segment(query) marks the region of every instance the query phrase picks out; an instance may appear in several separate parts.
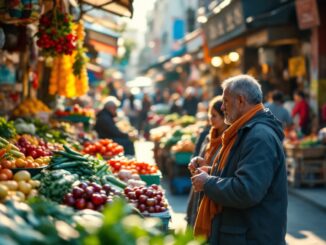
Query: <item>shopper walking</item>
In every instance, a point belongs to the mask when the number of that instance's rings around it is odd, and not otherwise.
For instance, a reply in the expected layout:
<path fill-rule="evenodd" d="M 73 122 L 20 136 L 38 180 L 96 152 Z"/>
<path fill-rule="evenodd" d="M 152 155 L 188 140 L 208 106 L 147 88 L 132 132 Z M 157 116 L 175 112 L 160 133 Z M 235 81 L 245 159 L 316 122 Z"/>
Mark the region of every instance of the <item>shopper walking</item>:
<path fill-rule="evenodd" d="M 203 191 L 204 195 L 200 205 L 194 229 L 195 235 L 202 235 L 206 236 L 210 244 L 231 245 L 237 244 L 280 245 L 285 245 L 287 202 L 287 179 L 282 141 L 284 136 L 281 124 L 268 110 L 264 110 L 262 103 L 262 92 L 259 83 L 249 75 L 240 75 L 229 79 L 223 82 L 223 103 L 222 107 L 225 117 L 225 122 L 231 126 L 222 134 L 222 146 L 209 174 L 202 168 L 198 168 L 192 179 L 194 191 Z"/>
<path fill-rule="evenodd" d="M 196 167 L 211 166 L 217 154 L 222 142 L 221 137 L 222 134 L 227 127 L 227 126 L 224 122 L 224 114 L 221 109 L 222 103 L 222 96 L 217 96 L 212 99 L 209 105 L 209 109 L 208 113 L 209 117 L 209 123 L 210 129 L 208 134 L 204 140 L 196 143 L 196 148 L 199 144 L 201 145 L 200 149 L 199 154 L 192 158 L 189 164 L 189 170 L 194 174 Z M 187 209 L 187 214 L 186 218 L 189 226 L 193 227 L 195 222 L 200 201 L 203 195 L 203 194 L 199 192 L 195 192 L 191 188 Z M 206 129 L 202 132 L 205 133 Z"/>

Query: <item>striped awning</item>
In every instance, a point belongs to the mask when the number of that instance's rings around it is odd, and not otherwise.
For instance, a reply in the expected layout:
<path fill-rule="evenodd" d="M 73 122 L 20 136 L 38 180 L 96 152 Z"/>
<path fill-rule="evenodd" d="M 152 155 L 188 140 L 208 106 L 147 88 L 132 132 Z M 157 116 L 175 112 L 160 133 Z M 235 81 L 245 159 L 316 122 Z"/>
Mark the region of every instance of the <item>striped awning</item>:
<path fill-rule="evenodd" d="M 99 9 L 106 11 L 119 16 L 122 16 L 131 18 L 133 14 L 133 5 L 132 7 L 133 0 L 80 0 L 79 3 L 82 4 L 86 4 L 92 7 L 92 8 Z"/>

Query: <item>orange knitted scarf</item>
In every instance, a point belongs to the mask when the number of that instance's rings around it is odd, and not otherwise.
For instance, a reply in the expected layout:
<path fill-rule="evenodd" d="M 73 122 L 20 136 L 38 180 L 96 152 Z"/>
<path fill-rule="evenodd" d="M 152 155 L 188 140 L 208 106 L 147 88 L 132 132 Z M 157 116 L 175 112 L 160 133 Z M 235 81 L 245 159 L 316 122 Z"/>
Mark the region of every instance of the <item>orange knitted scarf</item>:
<path fill-rule="evenodd" d="M 221 136 L 218 135 L 218 130 L 212 127 L 211 128 L 209 134 L 209 142 L 205 151 L 205 155 L 204 158 L 208 164 L 210 163 L 212 158 L 220 146 L 222 142 L 222 140 Z"/>
<path fill-rule="evenodd" d="M 238 130 L 246 123 L 256 115 L 256 113 L 264 109 L 264 107 L 262 104 L 258 104 L 251 109 L 241 117 L 237 120 L 223 133 L 222 138 L 222 147 L 216 158 L 218 161 L 215 160 L 210 174 L 214 173 L 216 168 L 220 171 L 224 168 L 228 158 L 230 152 L 235 142 Z M 222 206 L 209 199 L 205 194 L 199 206 L 197 217 L 194 228 L 194 236 L 202 235 L 208 238 L 211 232 L 211 223 L 213 218 L 222 210 Z"/>

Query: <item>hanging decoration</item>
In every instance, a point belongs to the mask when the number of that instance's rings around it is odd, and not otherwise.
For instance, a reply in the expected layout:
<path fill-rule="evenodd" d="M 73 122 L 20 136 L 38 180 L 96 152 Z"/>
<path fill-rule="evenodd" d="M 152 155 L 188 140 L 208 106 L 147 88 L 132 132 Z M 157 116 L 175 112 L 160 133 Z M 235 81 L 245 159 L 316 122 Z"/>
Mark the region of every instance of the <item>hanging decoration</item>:
<path fill-rule="evenodd" d="M 41 16 L 39 23 L 38 30 L 36 34 L 37 38 L 38 38 L 37 43 L 38 47 L 42 48 L 43 51 L 46 56 L 54 56 L 62 54 L 71 55 L 76 48 L 76 41 L 77 37 L 73 34 L 72 21 L 72 17 L 68 13 L 64 13 L 60 11 L 56 6 L 52 11 L 49 11 Z"/>

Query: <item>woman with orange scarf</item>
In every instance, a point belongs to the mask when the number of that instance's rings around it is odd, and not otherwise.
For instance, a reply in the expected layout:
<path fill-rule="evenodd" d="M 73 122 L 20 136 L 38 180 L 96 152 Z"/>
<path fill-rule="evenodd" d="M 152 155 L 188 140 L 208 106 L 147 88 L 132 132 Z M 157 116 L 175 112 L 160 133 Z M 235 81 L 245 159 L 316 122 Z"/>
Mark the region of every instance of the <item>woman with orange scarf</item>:
<path fill-rule="evenodd" d="M 268 244 L 273 245 L 285 245 L 287 201 L 287 179 L 283 146 L 282 141 L 284 136 L 281 124 L 269 110 L 265 110 L 262 104 L 262 94 L 260 84 L 253 78 L 246 75 L 240 75 L 229 79 L 223 82 L 223 102 L 222 109 L 225 115 L 225 121 L 230 127 L 222 134 L 222 146 L 209 174 L 201 168 L 196 169 L 196 173 L 192 178 L 193 187 L 196 192 L 203 192 L 204 196 L 200 204 L 194 228 L 194 234 L 206 237 L 210 244 L 225 245 L 257 244 L 262 245 Z"/>
<path fill-rule="evenodd" d="M 201 149 L 198 156 L 194 157 L 189 164 L 188 168 L 192 173 L 199 166 L 207 168 L 212 165 L 213 161 L 217 154 L 218 150 L 221 146 L 221 136 L 227 126 L 224 122 L 224 114 L 221 109 L 222 103 L 222 96 L 216 96 L 210 101 L 208 110 L 209 124 L 211 127 L 209 133 L 202 144 Z M 199 205 L 200 200 L 202 197 L 201 193 L 196 193 L 191 189 L 187 209 L 187 215 L 186 219 L 189 226 L 193 227 L 195 222 Z"/>

